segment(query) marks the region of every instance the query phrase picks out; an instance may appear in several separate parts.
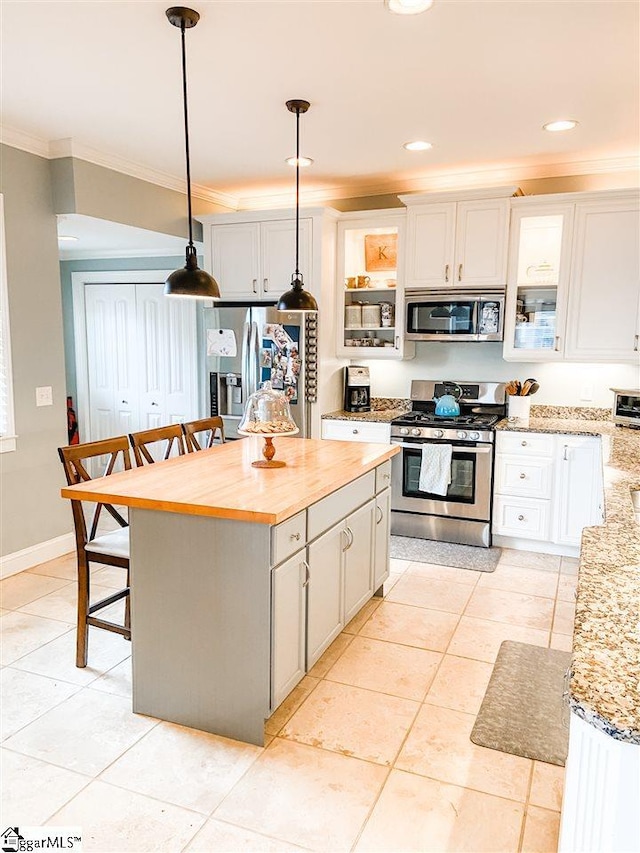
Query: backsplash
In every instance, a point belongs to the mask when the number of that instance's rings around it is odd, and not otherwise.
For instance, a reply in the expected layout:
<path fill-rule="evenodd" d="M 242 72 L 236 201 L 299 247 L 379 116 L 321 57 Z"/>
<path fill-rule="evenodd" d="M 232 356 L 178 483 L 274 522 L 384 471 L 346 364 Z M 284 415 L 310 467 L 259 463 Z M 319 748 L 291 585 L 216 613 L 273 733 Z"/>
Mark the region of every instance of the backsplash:
<path fill-rule="evenodd" d="M 613 404 L 611 387 L 634 388 L 640 385 L 640 369 L 637 365 L 608 363 L 592 364 L 563 362 L 545 363 L 508 362 L 502 359 L 502 343 L 481 343 L 417 342 L 415 359 L 405 361 L 367 360 L 358 352 L 357 364 L 366 364 L 370 369 L 372 394 L 380 397 L 405 398 L 410 397 L 410 386 L 413 379 L 505 382 L 511 379 L 536 378 L 541 388 L 532 400 L 536 405 L 611 408 Z"/>

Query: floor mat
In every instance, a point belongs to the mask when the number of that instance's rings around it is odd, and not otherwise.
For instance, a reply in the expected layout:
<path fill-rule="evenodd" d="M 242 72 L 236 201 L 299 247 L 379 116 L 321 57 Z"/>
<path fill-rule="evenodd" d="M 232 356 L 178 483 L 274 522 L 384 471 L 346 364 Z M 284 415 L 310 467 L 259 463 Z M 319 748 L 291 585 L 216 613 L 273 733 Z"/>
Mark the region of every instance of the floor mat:
<path fill-rule="evenodd" d="M 563 699 L 565 676 L 571 661 L 571 653 L 512 641 L 504 641 L 501 645 L 487 689 L 471 735 L 471 740 L 478 745 L 548 763 L 564 766 L 568 748 L 568 708 Z"/>
<path fill-rule="evenodd" d="M 493 573 L 497 565 L 501 552 L 500 548 L 487 548 L 447 543 L 424 539 L 391 535 L 390 540 L 390 557 L 398 559 L 436 564 Z"/>

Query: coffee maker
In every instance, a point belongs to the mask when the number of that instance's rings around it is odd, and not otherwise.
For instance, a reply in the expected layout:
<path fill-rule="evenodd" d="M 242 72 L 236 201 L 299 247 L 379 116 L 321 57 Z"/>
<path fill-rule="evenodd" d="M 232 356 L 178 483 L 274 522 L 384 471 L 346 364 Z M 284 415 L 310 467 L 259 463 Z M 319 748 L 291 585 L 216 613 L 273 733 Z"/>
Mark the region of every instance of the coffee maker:
<path fill-rule="evenodd" d="M 370 381 L 369 368 L 364 366 L 345 366 L 344 389 L 344 410 L 348 412 L 367 412 L 371 410 Z"/>

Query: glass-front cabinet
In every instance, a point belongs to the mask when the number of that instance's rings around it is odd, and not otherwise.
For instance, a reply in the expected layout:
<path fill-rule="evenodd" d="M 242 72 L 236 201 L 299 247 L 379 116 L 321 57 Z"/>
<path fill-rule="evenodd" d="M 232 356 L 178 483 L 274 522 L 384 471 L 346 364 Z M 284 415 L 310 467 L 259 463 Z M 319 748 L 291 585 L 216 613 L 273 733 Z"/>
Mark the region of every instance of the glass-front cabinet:
<path fill-rule="evenodd" d="M 405 223 L 405 213 L 393 210 L 385 210 L 366 213 L 345 213 L 338 224 L 337 282 L 337 355 L 353 359 L 412 357 L 413 345 L 404 343 L 402 331 L 404 309 L 401 254 Z"/>
<path fill-rule="evenodd" d="M 538 360 L 556 360 L 563 357 L 573 221 L 573 205 L 537 205 L 529 203 L 520 208 L 517 199 L 513 199 L 510 256 L 505 321 L 504 358 L 521 361 Z"/>

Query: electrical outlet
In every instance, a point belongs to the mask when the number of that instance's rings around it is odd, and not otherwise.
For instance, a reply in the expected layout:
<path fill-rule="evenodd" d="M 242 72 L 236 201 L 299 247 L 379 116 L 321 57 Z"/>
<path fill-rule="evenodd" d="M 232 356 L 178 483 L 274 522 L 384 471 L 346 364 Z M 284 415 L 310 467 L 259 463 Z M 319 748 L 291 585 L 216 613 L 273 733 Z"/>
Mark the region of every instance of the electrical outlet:
<path fill-rule="evenodd" d="M 35 388 L 36 396 L 36 406 L 39 407 L 53 405 L 52 386 L 44 386 Z"/>
<path fill-rule="evenodd" d="M 584 380 L 581 387 L 580 398 L 583 401 L 591 401 L 593 398 L 593 383 L 589 380 Z"/>

